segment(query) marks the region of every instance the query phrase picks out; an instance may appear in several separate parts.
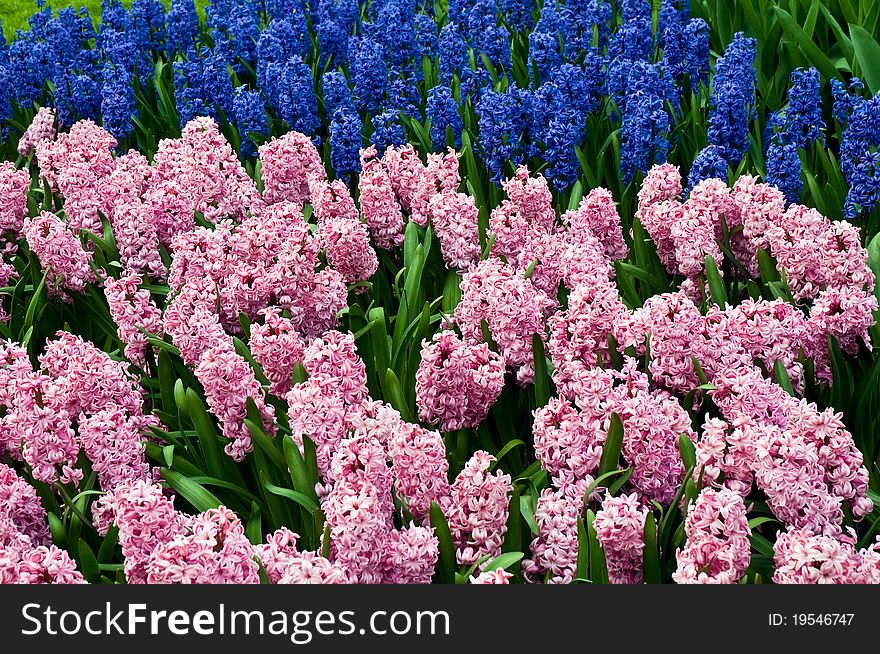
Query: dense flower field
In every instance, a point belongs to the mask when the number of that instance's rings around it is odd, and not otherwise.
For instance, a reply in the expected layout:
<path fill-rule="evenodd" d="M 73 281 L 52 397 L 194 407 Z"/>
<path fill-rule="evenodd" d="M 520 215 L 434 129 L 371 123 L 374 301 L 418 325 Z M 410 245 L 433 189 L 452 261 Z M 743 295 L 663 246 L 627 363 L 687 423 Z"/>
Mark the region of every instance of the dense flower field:
<path fill-rule="evenodd" d="M 694 2 L 633 0 L 321 1 L 216 0 L 200 16 L 191 0 L 105 0 L 100 16 L 39 6 L 0 57 L 0 583 L 880 583 L 880 355 L 876 354 L 880 261 L 880 49 L 876 37 L 880 11 L 842 3 Z"/>

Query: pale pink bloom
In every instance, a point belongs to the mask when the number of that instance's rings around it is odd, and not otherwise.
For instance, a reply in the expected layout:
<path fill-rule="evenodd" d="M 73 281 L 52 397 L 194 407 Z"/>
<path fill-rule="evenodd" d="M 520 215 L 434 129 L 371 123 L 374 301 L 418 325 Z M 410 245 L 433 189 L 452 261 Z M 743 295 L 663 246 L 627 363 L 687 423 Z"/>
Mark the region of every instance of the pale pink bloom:
<path fill-rule="evenodd" d="M 745 505 L 741 496 L 735 492 L 725 489 L 720 490 L 704 489 L 688 509 L 685 525 L 686 545 L 676 552 L 677 569 L 673 576 L 675 583 L 728 584 L 737 583 L 750 563 L 750 531 Z"/>
<path fill-rule="evenodd" d="M 20 237 L 23 225 L 23 220 L 27 212 L 27 202 L 30 183 L 30 175 L 27 170 L 18 170 L 12 162 L 4 162 L 0 167 L 0 254 L 13 254 L 17 248 L 16 242 Z"/>
<path fill-rule="evenodd" d="M 154 584 L 172 583 L 177 584 L 259 584 L 258 566 L 255 560 L 256 551 L 244 535 L 244 528 L 237 516 L 224 506 L 201 513 L 185 531 L 171 540 L 157 545 L 147 561 L 147 583 Z"/>
<path fill-rule="evenodd" d="M 440 243 L 441 252 L 448 268 L 464 271 L 471 265 L 479 261 L 480 253 L 478 222 L 478 208 L 473 197 L 467 194 L 454 192 L 434 194 L 428 203 L 426 211 Z"/>
<path fill-rule="evenodd" d="M 556 215 L 552 205 L 552 195 L 546 180 L 542 175 L 532 178 L 526 165 L 522 165 L 517 168 L 515 176 L 502 183 L 503 188 L 511 202 L 517 207 L 522 218 L 527 225 L 540 227 L 548 231 L 552 231 L 556 221 Z"/>
<path fill-rule="evenodd" d="M 79 438 L 83 449 L 92 464 L 93 471 L 97 474 L 101 489 L 110 490 L 127 480 L 136 479 L 149 481 L 151 477 L 150 466 L 146 460 L 144 443 L 149 425 L 158 426 L 159 422 L 155 416 L 132 416 L 126 411 L 111 403 L 96 413 L 90 415 L 80 414 L 78 428 Z"/>
<path fill-rule="evenodd" d="M 584 235 L 591 234 L 599 239 L 603 247 L 604 254 L 608 260 L 624 259 L 627 255 L 628 251 L 622 232 L 621 220 L 610 191 L 603 188 L 597 188 L 590 191 L 581 201 L 577 209 L 563 214 L 562 219 L 567 226 L 573 240 L 577 240 Z"/>
<path fill-rule="evenodd" d="M 34 547 L 24 543 L 21 547 L 9 546 L 0 546 L 0 584 L 82 584 L 86 583 L 81 573 L 76 570 L 76 563 L 65 550 L 59 549 L 55 545 Z"/>
<path fill-rule="evenodd" d="M 359 357 L 353 334 L 330 330 L 320 337 L 312 340 L 305 348 L 302 355 L 302 363 L 308 375 L 326 375 L 337 380 L 345 402 L 350 405 L 357 405 L 366 400 L 368 395 L 366 366 L 363 360 Z"/>
<path fill-rule="evenodd" d="M 302 362 L 303 353 L 306 345 L 289 318 L 283 317 L 278 307 L 269 307 L 262 312 L 265 319 L 264 323 L 255 323 L 251 325 L 250 351 L 254 358 L 261 366 L 266 377 L 270 382 L 270 392 L 280 398 L 289 391 L 293 382 L 292 378 L 296 364 Z"/>
<path fill-rule="evenodd" d="M 93 515 L 95 526 L 99 534 L 105 535 L 110 527 L 115 525 L 119 531 L 119 541 L 125 561 L 125 572 L 128 583 L 146 583 L 149 558 L 154 548 L 183 534 L 190 520 L 174 509 L 173 499 L 166 496 L 160 486 L 143 480 L 133 479 L 120 484 L 100 498 L 93 506 Z"/>
<path fill-rule="evenodd" d="M 484 342 L 482 326 L 484 320 L 508 368 L 518 371 L 518 378 L 524 384 L 533 377 L 533 361 L 532 338 L 535 333 L 544 338 L 544 312 L 552 302 L 527 279 L 510 265 L 495 258 L 490 258 L 481 262 L 464 275 L 461 284 L 462 297 L 454 312 L 454 320 L 461 330 L 464 342 L 473 343 Z"/>
<path fill-rule="evenodd" d="M 118 142 L 110 134 L 90 120 L 82 120 L 73 125 L 68 133 L 60 133 L 54 141 L 44 140 L 36 144 L 36 153 L 40 174 L 52 190 L 56 190 L 63 197 L 66 220 L 74 232 L 84 229 L 100 234 L 104 230 L 99 212 L 105 209 L 101 188 L 104 180 L 113 170 L 116 164 L 112 153 Z"/>
<path fill-rule="evenodd" d="M 192 212 L 199 212 L 209 221 L 215 223 L 227 217 L 234 217 L 242 220 L 252 213 L 261 213 L 264 204 L 254 182 L 248 175 L 231 146 L 212 119 L 207 117 L 198 117 L 184 125 L 180 139 L 162 139 L 154 158 L 154 173 L 151 185 L 157 187 L 168 181 L 173 181 L 177 186 L 178 198 L 191 216 Z M 160 207 L 164 204 L 164 199 L 153 196 L 150 203 Z M 160 237 L 164 236 L 157 227 Z"/>
<path fill-rule="evenodd" d="M 431 342 L 423 342 L 419 367 L 416 373 L 416 403 L 419 410 L 419 419 L 429 423 L 439 423 L 443 432 L 478 427 L 504 388 L 504 360 L 484 343 L 470 345 L 463 342 L 453 331 L 445 330 L 434 335 Z"/>
<path fill-rule="evenodd" d="M 253 448 L 251 432 L 243 421 L 248 417 L 247 400 L 251 399 L 260 415 L 263 429 L 271 436 L 275 431 L 274 406 L 266 402 L 262 387 L 256 379 L 253 370 L 244 358 L 224 342 L 204 352 L 194 372 L 196 377 L 204 388 L 205 399 L 211 412 L 219 419 L 224 437 L 232 441 L 225 446 L 226 453 L 236 461 L 242 461 Z"/>
<path fill-rule="evenodd" d="M 403 210 L 409 213 L 413 211 L 413 200 L 422 185 L 426 170 L 420 159 L 418 154 L 410 143 L 396 148 L 389 145 L 382 158 L 382 163 L 388 172 L 392 187 Z"/>
<path fill-rule="evenodd" d="M 571 484 L 566 484 L 559 490 L 548 488 L 543 490 L 537 500 L 535 519 L 539 530 L 531 544 L 532 558 L 523 561 L 522 567 L 529 581 L 544 581 L 548 583 L 570 583 L 575 580 L 579 545 L 578 536 L 578 518 L 584 514 L 584 495 L 591 481 L 586 480 Z"/>
<path fill-rule="evenodd" d="M 47 107 L 41 107 L 19 141 L 18 150 L 19 154 L 24 157 L 30 156 L 34 151 L 37 145 L 44 141 L 51 142 L 55 140 L 57 132 L 55 124 L 56 117 L 54 109 Z"/>
<path fill-rule="evenodd" d="M 499 568 L 492 571 L 484 572 L 470 578 L 469 583 L 474 584 L 500 584 L 509 585 L 509 580 L 514 576 L 505 570 Z"/>
<path fill-rule="evenodd" d="M 172 342 L 180 351 L 181 357 L 186 364 L 192 366 L 197 365 L 203 353 L 211 348 L 224 343 L 232 345 L 231 337 L 226 333 L 221 325 L 216 311 L 217 299 L 216 285 L 208 279 L 197 277 L 183 285 L 179 292 L 166 307 L 163 316 L 163 329 L 171 338 Z"/>
<path fill-rule="evenodd" d="M 461 183 L 461 179 L 459 171 L 458 154 L 449 147 L 445 153 L 427 153 L 427 164 L 418 176 L 413 195 L 410 200 L 410 219 L 421 226 L 425 226 L 429 217 L 428 205 L 433 197 L 438 194 L 456 193 Z M 390 168 L 393 182 L 394 170 Z"/>
<path fill-rule="evenodd" d="M 597 538 L 604 552 L 608 574 L 609 582 L 613 584 L 638 584 L 642 582 L 643 574 L 643 558 L 645 522 L 648 510 L 641 505 L 636 494 L 606 497 L 602 504 L 602 508 L 596 513 L 594 524 Z"/>
<path fill-rule="evenodd" d="M 147 336 L 144 331 L 161 339 L 163 332 L 161 312 L 154 303 L 148 290 L 139 287 L 143 280 L 139 275 L 125 275 L 118 280 L 108 277 L 104 284 L 104 290 L 111 316 L 117 325 L 117 335 L 125 345 L 125 356 L 135 364 L 146 370 Z"/>
<path fill-rule="evenodd" d="M 322 179 L 326 178 L 326 172 L 317 149 L 308 137 L 298 132 L 290 132 L 280 137 L 274 138 L 260 146 L 259 150 L 264 186 L 264 198 L 267 203 L 274 203 L 282 201 L 290 201 L 302 205 L 310 201 L 308 177 L 316 174 Z"/>
<path fill-rule="evenodd" d="M 138 200 L 130 201 L 122 201 L 115 207 L 111 220 L 113 235 L 124 271 L 130 274 L 143 274 L 160 281 L 165 281 L 167 272 L 159 250 L 160 242 L 153 223 L 151 208 Z"/>
<path fill-rule="evenodd" d="M 507 529 L 509 497 L 512 487 L 511 477 L 499 470 L 493 474 L 488 471 L 495 458 L 480 449 L 470 458 L 452 485 L 450 494 L 441 505 L 447 520 L 456 550 L 456 557 L 459 564 L 470 565 L 487 555 L 494 557 L 499 555 Z"/>
<path fill-rule="evenodd" d="M 439 556 L 439 545 L 433 527 L 411 524 L 400 530 L 392 530 L 386 544 L 385 561 L 385 583 L 402 584 L 430 584 Z"/>
<path fill-rule="evenodd" d="M 25 537 L 34 545 L 45 545 L 49 543 L 50 537 L 46 512 L 35 489 L 21 477 L 10 467 L 0 463 L 0 547 L 13 545 Z"/>
<path fill-rule="evenodd" d="M 87 284 L 98 281 L 90 266 L 92 255 L 84 249 L 81 243 L 69 226 L 53 214 L 43 211 L 39 217 L 25 219 L 23 231 L 29 246 L 40 262 L 43 271 L 49 270 L 46 285 L 49 294 L 58 296 L 67 301 L 71 300 L 65 291 L 83 292 Z"/>
<path fill-rule="evenodd" d="M 414 518 L 421 520 L 428 514 L 431 502 L 439 502 L 449 494 L 450 486 L 447 476 L 448 466 L 444 441 L 438 432 L 425 429 L 418 425 L 400 421 L 392 428 L 387 446 L 391 461 L 396 490 Z"/>
<path fill-rule="evenodd" d="M 400 204 L 397 200 L 389 172 L 381 160 L 377 158 L 375 146 L 360 151 L 362 171 L 359 180 L 359 197 L 361 210 L 366 224 L 377 247 L 381 249 L 390 250 L 402 244 L 404 223 Z"/>

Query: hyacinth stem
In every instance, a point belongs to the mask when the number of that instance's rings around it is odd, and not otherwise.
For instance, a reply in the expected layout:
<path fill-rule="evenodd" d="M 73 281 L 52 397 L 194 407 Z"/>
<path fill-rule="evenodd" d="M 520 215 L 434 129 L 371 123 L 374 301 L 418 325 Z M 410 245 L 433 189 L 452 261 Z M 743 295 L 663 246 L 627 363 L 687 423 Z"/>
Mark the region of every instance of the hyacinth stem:
<path fill-rule="evenodd" d="M 86 526 L 90 529 L 94 529 L 92 523 L 79 508 L 74 500 L 62 484 L 56 482 L 55 487 L 63 499 L 65 506 L 70 508 L 70 509 L 82 522 Z"/>

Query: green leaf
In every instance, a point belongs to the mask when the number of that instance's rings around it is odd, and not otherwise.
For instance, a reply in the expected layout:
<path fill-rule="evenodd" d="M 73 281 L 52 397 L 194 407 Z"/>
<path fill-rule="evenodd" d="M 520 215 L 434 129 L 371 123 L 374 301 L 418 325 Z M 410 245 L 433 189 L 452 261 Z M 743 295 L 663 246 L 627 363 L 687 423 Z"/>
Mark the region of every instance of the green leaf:
<path fill-rule="evenodd" d="M 862 70 L 863 78 L 871 92 L 875 94 L 880 92 L 880 45 L 870 33 L 861 26 L 850 24 L 849 29 L 855 55 Z"/>
<path fill-rule="evenodd" d="M 304 494 L 296 491 L 277 486 L 265 480 L 263 486 L 272 494 L 290 499 L 298 504 L 305 509 L 310 514 L 319 509 L 319 505 Z"/>
<path fill-rule="evenodd" d="M 489 561 L 485 566 L 483 570 L 488 572 L 499 569 L 506 569 L 520 561 L 524 557 L 524 553 L 520 552 L 508 552 L 500 555 Z"/>
<path fill-rule="evenodd" d="M 460 287 L 461 277 L 456 270 L 450 270 L 447 276 L 444 286 L 441 308 L 443 312 L 448 315 L 452 314 L 460 301 L 462 296 Z"/>
<path fill-rule="evenodd" d="M 47 280 L 51 267 L 47 267 L 31 298 L 26 311 L 23 327 L 24 330 L 28 330 L 34 325 L 34 321 L 37 311 L 45 305 L 45 289 Z"/>
<path fill-rule="evenodd" d="M 721 277 L 714 259 L 710 254 L 705 257 L 707 281 L 709 288 L 710 296 L 713 302 L 723 309 L 727 305 L 728 299 L 724 283 Z"/>
<path fill-rule="evenodd" d="M 839 78 L 838 70 L 828 57 L 814 42 L 810 37 L 793 18 L 790 14 L 777 5 L 773 7 L 784 29 L 791 37 L 806 57 L 822 74 L 826 79 Z"/>
<path fill-rule="evenodd" d="M 456 559 L 455 550 L 446 518 L 436 502 L 432 502 L 429 513 L 431 524 L 435 530 L 435 534 L 438 539 L 439 551 L 439 557 L 434 579 L 438 583 L 451 584 L 455 583 Z"/>
<path fill-rule="evenodd" d="M 253 545 L 257 545 L 263 542 L 261 518 L 261 512 L 259 506 L 254 502 L 252 502 L 250 515 L 245 528 L 245 534 L 248 539 Z"/>
<path fill-rule="evenodd" d="M 867 247 L 869 266 L 874 274 L 876 279 L 880 279 L 880 233 L 877 233 L 871 240 Z M 880 284 L 875 284 L 874 289 L 874 293 L 879 303 L 880 301 Z"/>
<path fill-rule="evenodd" d="M 617 470 L 623 441 L 624 431 L 623 425 L 619 415 L 615 412 L 611 417 L 607 436 L 603 448 L 599 469 L 599 476 L 604 475 L 610 472 Z"/>
<path fill-rule="evenodd" d="M 653 512 L 649 510 L 645 518 L 644 531 L 644 579 L 647 584 L 657 584 L 662 583 L 662 578 L 657 537 L 657 530 Z"/>
<path fill-rule="evenodd" d="M 774 377 L 779 386 L 791 396 L 796 397 L 789 374 L 782 363 L 780 359 L 777 359 L 774 364 Z"/>
<path fill-rule="evenodd" d="M 225 477 L 224 453 L 220 445 L 220 441 L 212 420 L 207 412 L 199 395 L 192 388 L 187 388 L 184 397 L 184 407 L 194 426 L 209 475 L 221 479 Z"/>
<path fill-rule="evenodd" d="M 401 416 L 405 421 L 409 422 L 413 421 L 412 415 L 407 404 L 399 379 L 393 370 L 388 368 L 385 374 L 385 381 L 384 388 L 386 396 L 386 400 L 396 409 L 400 412 Z"/>
<path fill-rule="evenodd" d="M 694 443 L 692 441 L 686 434 L 682 433 L 679 438 L 679 450 L 685 469 L 694 469 L 696 465 L 696 455 Z"/>
<path fill-rule="evenodd" d="M 307 496 L 317 503 L 318 499 L 314 485 L 311 481 L 311 477 L 299 448 L 290 436 L 286 434 L 283 438 L 283 449 L 284 457 L 287 463 L 294 489 Z"/>
<path fill-rule="evenodd" d="M 200 512 L 221 506 L 222 502 L 215 496 L 199 484 L 193 481 L 189 478 L 173 470 L 166 468 L 161 468 L 161 476 L 168 482 L 170 486 L 182 496 Z"/>
<path fill-rule="evenodd" d="M 577 520 L 578 550 L 576 569 L 576 579 L 588 579 L 589 571 L 589 563 L 590 543 L 584 523 L 583 519 L 579 516 Z"/>
<path fill-rule="evenodd" d="M 534 364 L 535 382 L 535 391 L 536 407 L 542 407 L 546 405 L 550 395 L 550 379 L 548 374 L 546 358 L 543 341 L 538 333 L 534 333 L 532 339 L 532 344 Z"/>
<path fill-rule="evenodd" d="M 587 535 L 590 546 L 589 562 L 590 574 L 590 578 L 594 584 L 608 584 L 608 578 L 607 569 L 604 552 L 598 540 L 594 526 L 595 515 L 592 510 L 588 510 L 586 522 Z"/>
<path fill-rule="evenodd" d="M 95 555 L 90 547 L 84 540 L 80 539 L 77 548 L 79 563 L 85 579 L 91 583 L 95 583 L 99 582 L 101 576 L 99 563 Z"/>

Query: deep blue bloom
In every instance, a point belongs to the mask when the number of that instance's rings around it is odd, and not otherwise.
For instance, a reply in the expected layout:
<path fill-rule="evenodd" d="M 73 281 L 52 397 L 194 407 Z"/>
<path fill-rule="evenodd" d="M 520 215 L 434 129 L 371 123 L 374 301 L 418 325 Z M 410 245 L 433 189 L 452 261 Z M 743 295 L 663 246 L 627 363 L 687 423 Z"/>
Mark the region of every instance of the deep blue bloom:
<path fill-rule="evenodd" d="M 571 15 L 573 20 L 580 29 L 581 34 L 580 39 L 583 47 L 592 47 L 592 40 L 594 27 L 597 34 L 597 45 L 599 50 L 603 50 L 607 47 L 613 16 L 613 11 L 610 3 L 605 0 L 568 0 L 565 5 Z"/>
<path fill-rule="evenodd" d="M 128 136 L 132 131 L 133 120 L 138 114 L 135 99 L 131 69 L 127 66 L 120 66 L 109 62 L 104 65 L 102 73 L 103 78 L 101 108 L 101 114 L 104 128 L 118 140 Z"/>
<path fill-rule="evenodd" d="M 262 89 L 264 94 L 281 119 L 285 121 L 292 130 L 311 136 L 318 128 L 317 101 L 312 83 L 311 71 L 301 58 L 294 56 L 284 63 L 271 63 L 266 74 L 270 84 Z"/>
<path fill-rule="evenodd" d="M 406 140 L 399 114 L 392 110 L 388 110 L 373 117 L 372 122 L 373 131 L 370 137 L 370 143 L 374 145 L 379 153 L 383 152 L 390 146 L 400 146 L 405 144 Z"/>
<path fill-rule="evenodd" d="M 304 0 L 265 0 L 264 4 L 266 14 L 273 19 L 292 20 L 302 18 L 304 24 L 305 18 L 307 11 Z"/>
<path fill-rule="evenodd" d="M 822 117 L 821 90 L 821 83 L 819 72 L 814 68 L 808 69 L 797 69 L 791 73 L 791 83 L 788 94 L 788 105 L 785 110 L 784 128 L 785 132 L 784 140 L 798 148 L 806 147 L 810 142 L 817 141 L 824 145 L 824 137 L 822 131 L 825 125 Z"/>
<path fill-rule="evenodd" d="M 181 127 L 194 118 L 201 116 L 209 116 L 218 120 L 220 110 L 227 117 L 232 117 L 233 88 L 225 58 L 219 52 L 208 50 L 197 51 L 191 50 L 185 59 L 174 63 L 175 83 L 175 98 L 180 118 Z"/>
<path fill-rule="evenodd" d="M 416 51 L 419 58 L 426 56 L 432 58 L 437 56 L 438 52 L 438 33 L 436 23 L 433 17 L 426 14 L 420 13 L 415 16 L 414 24 L 416 44 Z"/>
<path fill-rule="evenodd" d="M 165 21 L 165 8 L 161 0 L 135 0 L 132 5 L 131 12 L 133 30 L 136 35 L 135 39 L 140 50 L 164 51 L 166 34 Z"/>
<path fill-rule="evenodd" d="M 273 19 L 262 32 L 257 44 L 257 51 L 256 69 L 258 86 L 263 90 L 272 87 L 276 84 L 267 78 L 267 72 L 270 64 L 282 64 L 295 55 L 305 59 L 311 48 L 308 32 L 304 24 L 294 23 L 285 19 Z"/>
<path fill-rule="evenodd" d="M 653 164 L 665 162 L 668 149 L 671 118 L 666 106 L 675 101 L 675 87 L 670 77 L 661 64 L 651 65 L 636 60 L 629 72 L 621 108 L 623 112 L 621 137 L 620 171 L 622 182 L 629 183 L 635 171 L 646 172 Z"/>
<path fill-rule="evenodd" d="M 349 69 L 353 85 L 353 93 L 358 110 L 375 113 L 379 110 L 383 103 L 388 84 L 388 72 L 385 57 L 385 51 L 382 45 L 365 37 L 356 37 L 350 41 Z"/>
<path fill-rule="evenodd" d="M 509 88 L 506 92 L 502 93 L 489 90 L 483 93 L 476 105 L 476 110 L 478 117 L 479 137 L 478 144 L 482 158 L 492 175 L 492 181 L 498 184 L 506 177 L 506 167 L 508 162 L 516 165 L 521 158 L 520 149 L 520 142 L 527 125 L 527 115 L 521 93 L 515 88 Z"/>
<path fill-rule="evenodd" d="M 198 36 L 199 28 L 199 21 L 193 0 L 172 0 L 170 10 L 166 17 L 166 49 L 169 54 L 184 52 L 193 47 Z"/>
<path fill-rule="evenodd" d="M 546 176 L 555 189 L 562 191 L 569 189 L 577 180 L 581 171 L 576 149 L 584 140 L 586 136 L 586 126 L 581 113 L 570 109 L 554 115 L 549 124 L 545 137 L 544 146 L 544 157 L 547 162 Z"/>
<path fill-rule="evenodd" d="M 374 27 L 376 39 L 383 44 L 392 65 L 400 65 L 409 60 L 417 48 L 416 39 L 416 31 L 413 13 L 405 3 L 400 3 L 395 0 L 386 0 L 378 11 Z"/>
<path fill-rule="evenodd" d="M 323 67 L 328 61 L 332 61 L 335 65 L 343 66 L 348 62 L 349 34 L 338 22 L 330 18 L 323 18 L 317 24 L 316 29 L 318 44 L 318 50 L 320 54 L 320 63 Z"/>
<path fill-rule="evenodd" d="M 564 6 L 559 6 L 552 1 L 543 3 L 541 14 L 538 21 L 535 26 L 534 31 L 554 35 L 564 43 L 569 43 L 575 35 L 578 28 L 574 21 L 571 12 Z"/>
<path fill-rule="evenodd" d="M 316 12 L 312 6 L 312 11 L 313 15 L 317 13 L 320 17 L 327 17 L 333 20 L 348 33 L 350 34 L 359 21 L 360 13 L 360 7 L 359 0 L 319 0 Z"/>
<path fill-rule="evenodd" d="M 28 33 L 24 33 L 10 45 L 7 52 L 10 81 L 14 96 L 19 105 L 30 105 L 38 99 L 42 92 L 46 80 L 51 79 L 55 69 L 55 63 L 53 53 L 50 47 L 43 41 L 32 41 Z"/>
<path fill-rule="evenodd" d="M 229 60 L 236 65 L 237 70 L 243 70 L 237 63 L 237 59 L 248 61 L 253 60 L 260 34 L 258 9 L 252 0 L 214 0 L 206 7 L 207 24 L 215 41 L 224 40 L 228 42 L 229 54 Z"/>
<path fill-rule="evenodd" d="M 849 88 L 840 80 L 835 78 L 831 80 L 833 100 L 833 116 L 842 126 L 846 125 L 851 115 L 858 100 L 858 96 L 864 88 L 863 82 L 857 76 L 850 79 Z"/>
<path fill-rule="evenodd" d="M 134 34 L 103 26 L 100 37 L 101 49 L 105 61 L 113 64 L 118 67 L 133 68 L 140 62 L 141 53 L 138 48 L 138 44 L 131 38 Z"/>
<path fill-rule="evenodd" d="M 173 63 L 175 97 L 175 101 L 180 120 L 181 127 L 194 118 L 204 115 L 214 115 L 208 108 L 209 100 L 204 92 L 201 65 L 201 61 L 193 50 L 189 56 L 181 61 L 177 61 Z"/>
<path fill-rule="evenodd" d="M 683 37 L 683 72 L 689 76 L 692 84 L 699 82 L 707 83 L 710 64 L 709 33 L 709 28 L 706 22 L 700 18 L 695 18 L 688 21 L 685 25 L 682 33 Z"/>
<path fill-rule="evenodd" d="M 637 60 L 652 61 L 653 39 L 650 4 L 645 0 L 624 0 L 621 5 L 622 25 L 611 37 L 608 50 L 609 57 L 613 59 L 620 57 L 633 61 Z"/>
<path fill-rule="evenodd" d="M 533 77 L 536 72 L 539 79 L 534 82 L 537 82 L 548 78 L 556 68 L 563 64 L 563 59 L 560 47 L 559 36 L 555 33 L 535 31 L 529 33 L 529 72 Z"/>
<path fill-rule="evenodd" d="M 130 16 L 127 10 L 119 0 L 102 0 L 101 17 L 101 22 L 102 26 L 114 29 L 122 30 L 130 26 Z"/>
<path fill-rule="evenodd" d="M 857 97 L 853 99 L 852 110 L 842 136 L 840 150 L 840 162 L 841 170 L 848 185 L 848 192 L 844 208 L 844 215 L 848 218 L 853 218 L 862 213 L 869 213 L 875 208 L 880 192 L 880 116 L 880 94 L 868 99 Z"/>
<path fill-rule="evenodd" d="M 728 164 L 722 155 L 717 146 L 712 145 L 708 145 L 698 153 L 693 162 L 687 180 L 687 187 L 684 195 L 688 195 L 693 188 L 703 180 L 715 178 L 726 181 L 728 176 Z"/>
<path fill-rule="evenodd" d="M 549 80 L 554 86 L 559 94 L 557 101 L 562 103 L 567 108 L 571 108 L 583 114 L 588 114 L 598 107 L 604 88 L 604 81 L 601 69 L 601 58 L 593 53 L 588 53 L 583 66 L 571 64 L 564 64 L 552 72 Z"/>
<path fill-rule="evenodd" d="M 428 93 L 426 112 L 427 117 L 431 120 L 430 137 L 434 151 L 441 151 L 445 149 L 447 144 L 447 129 L 451 130 L 454 142 L 454 147 L 459 148 L 461 144 L 462 120 L 458 109 L 458 105 L 453 96 L 451 89 L 447 86 L 440 85 L 430 89 Z"/>
<path fill-rule="evenodd" d="M 363 145 L 362 134 L 362 124 L 360 116 L 356 111 L 341 109 L 334 114 L 330 127 L 329 141 L 331 164 L 336 177 L 346 179 L 358 172 L 360 164 L 359 159 L 359 151 Z"/>
<path fill-rule="evenodd" d="M 511 35 L 507 28 L 500 26 L 491 26 L 487 28 L 480 45 L 479 53 L 484 54 L 495 68 L 502 67 L 509 70 L 511 67 Z M 478 69 L 483 67 L 480 61 L 477 62 Z"/>
<path fill-rule="evenodd" d="M 326 71 L 322 77 L 322 93 L 326 114 L 329 117 L 334 116 L 337 110 L 343 109 L 350 110 L 354 110 L 354 105 L 350 89 L 347 81 L 343 73 L 339 71 Z"/>
<path fill-rule="evenodd" d="M 37 0 L 38 11 L 31 15 L 28 19 L 28 25 L 30 29 L 31 36 L 35 39 L 41 40 L 45 38 L 45 26 L 53 17 L 52 9 L 42 0 Z"/>
<path fill-rule="evenodd" d="M 441 29 L 438 41 L 439 65 L 439 78 L 441 82 L 447 85 L 451 83 L 453 75 L 457 75 L 463 81 L 469 71 L 469 57 L 466 43 L 457 24 L 450 22 Z"/>
<path fill-rule="evenodd" d="M 421 101 L 419 91 L 415 82 L 422 78 L 422 69 L 413 61 L 410 68 L 406 68 L 399 70 L 393 68 L 389 75 L 388 98 L 385 104 L 386 109 L 407 116 L 415 116 L 418 112 L 418 107 Z"/>
<path fill-rule="evenodd" d="M 3 138 L 5 139 L 6 122 L 12 117 L 13 113 L 11 104 L 12 96 L 12 90 L 10 76 L 6 66 L 0 65 L 0 128 L 4 129 Z"/>
<path fill-rule="evenodd" d="M 796 146 L 790 143 L 783 143 L 775 140 L 769 145 L 765 156 L 766 170 L 765 181 L 769 184 L 776 186 L 784 195 L 789 203 L 794 203 L 798 202 L 803 185 L 801 174 L 801 164 Z"/>
<path fill-rule="evenodd" d="M 755 75 L 754 64 L 756 49 L 755 39 L 745 37 L 741 32 L 736 34 L 724 54 L 716 63 L 711 99 L 708 133 L 708 142 L 720 147 L 725 158 L 733 165 L 737 165 L 748 147 L 749 141 L 749 121 L 755 100 Z"/>
<path fill-rule="evenodd" d="M 268 116 L 266 112 L 265 101 L 260 91 L 250 91 L 243 86 L 236 89 L 233 105 L 234 116 L 241 139 L 241 154 L 244 158 L 257 154 L 257 149 L 250 135 L 255 134 L 265 137 L 269 134 Z"/>
<path fill-rule="evenodd" d="M 70 70 L 56 76 L 53 81 L 55 85 L 54 104 L 59 122 L 64 125 L 70 125 L 80 119 L 90 119 L 95 120 L 99 119 L 102 97 L 99 75 L 94 73 L 85 73 L 75 70 Z"/>
<path fill-rule="evenodd" d="M 496 0 L 501 13 L 505 16 L 508 24 L 516 31 L 523 31 L 531 27 L 533 23 L 532 12 L 536 4 L 529 0 Z"/>

